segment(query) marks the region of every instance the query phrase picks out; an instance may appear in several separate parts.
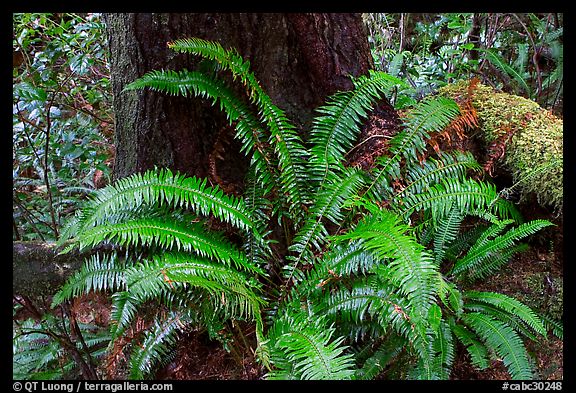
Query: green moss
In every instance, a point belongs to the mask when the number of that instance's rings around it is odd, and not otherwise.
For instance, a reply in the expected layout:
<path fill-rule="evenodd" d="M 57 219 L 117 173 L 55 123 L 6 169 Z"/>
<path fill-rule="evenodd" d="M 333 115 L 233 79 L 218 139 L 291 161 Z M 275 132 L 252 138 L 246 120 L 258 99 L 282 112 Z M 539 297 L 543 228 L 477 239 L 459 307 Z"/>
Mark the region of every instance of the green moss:
<path fill-rule="evenodd" d="M 512 173 L 515 184 L 511 188 L 518 188 L 523 198 L 530 193 L 534 193 L 538 198 L 539 203 L 561 210 L 563 202 L 563 121 L 538 105 L 533 101 L 517 96 L 499 92 L 485 85 L 478 84 L 472 94 L 471 101 L 477 113 L 484 140 L 489 144 L 510 129 L 514 133 L 507 147 L 503 165 Z M 468 89 L 468 82 L 462 81 L 439 89 L 441 94 L 458 100 L 466 96 Z"/>

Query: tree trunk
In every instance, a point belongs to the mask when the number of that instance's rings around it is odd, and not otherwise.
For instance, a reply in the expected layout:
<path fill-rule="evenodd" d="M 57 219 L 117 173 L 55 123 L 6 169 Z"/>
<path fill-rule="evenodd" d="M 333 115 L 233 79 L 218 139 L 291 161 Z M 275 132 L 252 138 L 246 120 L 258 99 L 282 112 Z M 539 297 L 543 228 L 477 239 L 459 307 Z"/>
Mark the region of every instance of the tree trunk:
<path fill-rule="evenodd" d="M 288 117 L 303 132 L 310 127 L 315 108 L 322 104 L 327 96 L 337 91 L 348 90 L 352 87 L 349 75 L 358 76 L 367 73 L 373 66 L 367 35 L 360 14 L 241 14 L 106 14 L 111 61 L 111 72 L 116 120 L 116 158 L 114 171 L 117 178 L 157 166 L 164 166 L 200 177 L 208 177 L 214 182 L 241 183 L 247 167 L 247 160 L 239 154 L 239 148 L 234 143 L 225 118 L 218 108 L 212 107 L 206 100 L 175 97 L 149 91 L 122 91 L 127 84 L 153 69 L 194 69 L 198 59 L 171 51 L 166 43 L 179 38 L 194 37 L 220 42 L 225 48 L 233 47 L 246 59 L 250 61 L 252 70 L 275 104 L 285 111 Z M 217 148 L 221 154 L 223 144 L 225 153 L 211 168 Z M 383 105 L 391 108 L 386 99 Z"/>
<path fill-rule="evenodd" d="M 200 177 L 207 177 L 221 185 L 221 181 L 237 185 L 242 182 L 248 161 L 239 154 L 239 147 L 235 145 L 224 114 L 206 100 L 171 96 L 150 91 L 123 91 L 125 86 L 150 70 L 159 69 L 196 69 L 197 59 L 173 52 L 166 43 L 179 38 L 196 37 L 220 42 L 224 47 L 232 47 L 251 62 L 251 68 L 267 93 L 303 133 L 310 127 L 314 111 L 330 94 L 352 88 L 350 77 L 366 74 L 373 64 L 361 14 L 105 14 L 111 58 L 110 64 L 115 116 L 115 179 L 155 167 L 167 167 Z M 54 293 L 94 250 L 84 254 L 74 253 L 59 255 L 54 245 L 14 241 L 13 254 L 13 294 L 44 295 Z M 365 139 L 377 133 L 394 133 L 399 125 L 398 116 L 387 100 L 383 99 L 361 132 L 360 139 Z M 375 138 L 348 157 L 351 163 L 365 166 L 366 158 L 379 149 Z M 223 146 L 226 154 L 214 165 L 217 149 L 220 154 Z"/>

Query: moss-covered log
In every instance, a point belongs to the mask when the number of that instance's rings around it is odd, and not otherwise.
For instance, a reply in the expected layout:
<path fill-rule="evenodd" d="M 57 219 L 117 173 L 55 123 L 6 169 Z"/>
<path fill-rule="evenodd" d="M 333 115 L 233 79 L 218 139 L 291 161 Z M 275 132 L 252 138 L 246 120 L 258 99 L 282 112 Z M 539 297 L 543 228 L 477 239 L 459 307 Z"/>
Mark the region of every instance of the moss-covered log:
<path fill-rule="evenodd" d="M 81 267 L 86 257 L 100 251 L 104 251 L 104 246 L 82 252 L 75 250 L 65 254 L 58 254 L 62 250 L 54 243 L 13 241 L 13 294 L 17 294 L 30 296 L 51 295 L 55 293 L 71 274 L 72 274 Z M 108 245 L 107 249 L 111 249 Z"/>
<path fill-rule="evenodd" d="M 508 191 L 519 191 L 521 199 L 530 194 L 536 195 L 540 204 L 561 211 L 563 204 L 563 120 L 541 107 L 535 102 L 525 98 L 501 92 L 479 83 L 471 86 L 468 82 L 462 81 L 442 88 L 439 92 L 460 102 L 469 100 L 476 111 L 482 138 L 489 150 L 491 146 L 499 148 L 493 156 L 500 161 L 503 169 L 512 175 L 514 183 L 508 187 Z"/>

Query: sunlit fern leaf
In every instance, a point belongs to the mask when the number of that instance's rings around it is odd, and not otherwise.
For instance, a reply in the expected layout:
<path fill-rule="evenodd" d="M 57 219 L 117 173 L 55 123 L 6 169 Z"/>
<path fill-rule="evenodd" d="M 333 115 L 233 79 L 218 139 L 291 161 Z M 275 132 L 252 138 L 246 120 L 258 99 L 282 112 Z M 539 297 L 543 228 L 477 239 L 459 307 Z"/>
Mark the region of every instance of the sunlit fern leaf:
<path fill-rule="evenodd" d="M 324 220 L 334 223 L 338 223 L 343 219 L 342 208 L 344 203 L 357 193 L 362 184 L 362 177 L 359 171 L 353 168 L 342 168 L 341 172 L 332 172 L 327 176 L 326 181 L 320 189 L 313 204 L 308 211 L 307 218 L 302 227 L 296 234 L 289 250 L 297 255 L 293 257 L 295 265 L 312 257 L 311 253 L 315 250 L 320 250 L 325 243 L 328 233 L 324 225 Z"/>
<path fill-rule="evenodd" d="M 308 176 L 305 165 L 309 153 L 304 147 L 295 127 L 290 123 L 281 109 L 276 106 L 262 88 L 254 75 L 250 70 L 250 63 L 244 59 L 233 49 L 224 49 L 219 43 L 211 42 L 196 38 L 185 38 L 169 43 L 168 46 L 175 51 L 201 56 L 218 62 L 222 69 L 230 71 L 235 79 L 239 79 L 243 85 L 251 101 L 257 108 L 262 122 L 266 124 L 270 133 L 268 144 L 273 147 L 280 166 L 280 188 L 287 196 L 289 204 L 288 208 L 295 218 L 303 217 L 301 206 L 311 198 L 308 194 L 307 185 Z"/>
<path fill-rule="evenodd" d="M 329 164 L 343 162 L 346 154 L 352 147 L 359 135 L 361 122 L 367 117 L 369 111 L 376 102 L 383 97 L 386 92 L 396 85 L 405 85 L 403 81 L 381 72 L 369 71 L 369 75 L 353 79 L 354 88 L 349 91 L 339 92 L 328 98 L 327 103 L 316 110 L 319 115 L 315 117 L 310 133 L 312 159 L 310 165 L 310 169 L 314 174 L 314 178 L 322 183 L 329 170 Z"/>
<path fill-rule="evenodd" d="M 282 316 L 278 318 L 270 329 L 269 336 L 276 359 L 283 359 L 283 362 L 276 362 L 277 370 L 272 370 L 265 376 L 269 379 L 285 378 L 288 374 L 297 379 L 312 380 L 339 380 L 352 379 L 354 372 L 353 358 L 351 354 L 346 354 L 342 337 L 333 338 L 335 328 L 327 325 L 323 318 L 316 316 L 309 315 L 299 308 L 289 308 L 283 312 Z"/>
<path fill-rule="evenodd" d="M 452 323 L 451 328 L 455 336 L 465 347 L 470 356 L 472 364 L 477 368 L 481 370 L 486 370 L 489 366 L 489 353 L 484 343 L 482 343 L 477 335 L 469 330 L 463 325 Z"/>
<path fill-rule="evenodd" d="M 182 320 L 183 314 L 176 312 L 170 312 L 167 317 L 159 322 L 157 318 L 154 322 L 154 325 L 145 332 L 144 338 L 141 344 L 133 346 L 133 350 L 130 357 L 130 370 L 129 379 L 141 380 L 150 377 L 155 368 L 159 363 L 166 362 L 171 355 L 176 344 L 178 334 L 181 332 L 186 325 L 186 321 Z"/>
<path fill-rule="evenodd" d="M 144 174 L 138 173 L 119 180 L 113 184 L 99 190 L 95 196 L 81 212 L 78 222 L 74 229 L 73 237 L 83 233 L 95 225 L 107 224 L 108 217 L 124 210 L 133 210 L 144 204 L 168 205 L 177 208 L 191 209 L 198 214 L 205 216 L 212 215 L 243 230 L 252 230 L 253 225 L 242 200 L 233 196 L 226 195 L 217 187 L 208 187 L 206 179 L 200 180 L 194 177 L 187 177 L 179 173 L 174 174 L 168 169 L 146 171 Z"/>
<path fill-rule="evenodd" d="M 217 232 L 209 231 L 200 223 L 187 223 L 174 220 L 165 220 L 150 218 L 144 218 L 116 224 L 96 226 L 79 235 L 78 240 L 80 248 L 92 246 L 104 241 L 109 241 L 119 245 L 128 246 L 160 246 L 167 251 L 171 249 L 182 251 L 193 252 L 200 256 L 210 258 L 226 264 L 234 264 L 238 269 L 255 272 L 263 273 L 262 269 L 252 264 L 241 251 Z"/>
<path fill-rule="evenodd" d="M 96 254 L 87 259 L 79 270 L 74 273 L 53 297 L 52 302 L 52 308 L 60 304 L 65 300 L 95 291 L 104 291 L 109 290 L 116 291 L 125 289 L 124 272 L 127 264 L 117 259 L 115 255 L 102 255 Z"/>
<path fill-rule="evenodd" d="M 445 252 L 448 246 L 457 236 L 459 232 L 460 226 L 464 216 L 456 206 L 452 206 L 447 215 L 443 218 L 436 222 L 434 233 L 433 247 L 435 263 L 439 266 L 443 260 Z"/>
<path fill-rule="evenodd" d="M 494 350 L 502 360 L 505 366 L 510 373 L 512 379 L 529 380 L 533 377 L 531 367 L 526 350 L 522 341 L 516 332 L 509 326 L 502 322 L 481 313 L 467 313 L 462 316 L 462 321 L 480 337 L 488 347 Z"/>
<path fill-rule="evenodd" d="M 454 202 L 459 208 L 462 214 L 481 208 L 496 212 L 501 217 L 511 217 L 516 218 L 517 212 L 512 203 L 500 198 L 495 185 L 485 182 L 478 181 L 471 179 L 456 179 L 448 178 L 433 186 L 425 192 L 406 196 L 404 203 L 401 208 L 404 217 L 409 217 L 413 212 L 426 209 L 430 209 L 434 217 L 442 217 L 449 213 Z"/>
<path fill-rule="evenodd" d="M 368 217 L 358 223 L 355 229 L 348 233 L 335 237 L 335 240 L 340 241 L 348 239 L 355 240 L 363 240 L 363 245 L 383 261 L 387 261 L 390 271 L 390 280 L 398 287 L 399 291 L 409 299 L 411 304 L 421 316 L 427 315 L 428 308 L 435 300 L 435 296 L 438 286 L 436 273 L 437 269 L 430 256 L 423 247 L 416 241 L 414 237 L 406 234 L 410 228 L 401 222 L 399 217 L 388 211 L 382 210 L 379 214 L 373 217 Z"/>
<path fill-rule="evenodd" d="M 467 308 L 470 307 L 470 303 L 476 303 L 478 302 L 492 305 L 504 312 L 508 313 L 521 320 L 525 323 L 537 333 L 543 336 L 548 335 L 542 322 L 535 312 L 527 306 L 516 299 L 513 298 L 501 293 L 490 292 L 469 290 L 464 293 Z"/>
<path fill-rule="evenodd" d="M 438 158 L 429 157 L 421 164 L 416 162 L 407 167 L 405 178 L 406 186 L 395 196 L 396 200 L 404 195 L 424 192 L 429 186 L 441 181 L 445 178 L 463 178 L 469 170 L 473 170 L 477 171 L 481 169 L 479 164 L 470 152 L 462 152 L 457 151 L 450 153 L 441 153 Z"/>
<path fill-rule="evenodd" d="M 461 275 L 465 272 L 469 272 L 473 270 L 481 269 L 484 264 L 492 262 L 491 258 L 501 252 L 505 252 L 508 249 L 514 247 L 516 242 L 521 239 L 530 236 L 543 228 L 554 224 L 544 220 L 534 220 L 510 229 L 505 234 L 500 234 L 506 225 L 510 223 L 510 219 L 497 224 L 494 224 L 490 227 L 482 234 L 464 257 L 456 261 L 451 273 L 455 275 Z"/>

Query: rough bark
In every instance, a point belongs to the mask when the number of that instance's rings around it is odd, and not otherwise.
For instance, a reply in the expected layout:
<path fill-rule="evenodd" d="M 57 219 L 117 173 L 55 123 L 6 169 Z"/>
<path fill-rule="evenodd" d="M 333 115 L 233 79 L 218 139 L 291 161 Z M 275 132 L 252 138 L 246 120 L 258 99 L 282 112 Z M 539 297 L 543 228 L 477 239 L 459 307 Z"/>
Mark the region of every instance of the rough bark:
<path fill-rule="evenodd" d="M 195 69 L 198 59 L 171 51 L 165 43 L 179 38 L 194 37 L 218 41 L 225 47 L 235 47 L 243 57 L 251 62 L 252 70 L 276 105 L 285 110 L 289 118 L 303 131 L 309 127 L 316 107 L 322 104 L 327 96 L 337 91 L 350 89 L 352 85 L 349 76 L 365 75 L 373 65 L 365 29 L 360 14 L 169 14 L 106 14 L 111 56 L 111 71 L 116 119 L 116 148 L 115 177 L 121 177 L 156 166 L 166 166 L 198 177 L 212 177 L 208 164 L 217 145 L 221 151 L 222 136 L 226 137 L 224 160 L 220 159 L 217 170 L 230 183 L 241 182 L 246 168 L 246 160 L 240 156 L 226 127 L 226 120 L 218 108 L 214 108 L 205 100 L 174 97 L 148 91 L 122 91 L 125 85 L 153 69 Z"/>

